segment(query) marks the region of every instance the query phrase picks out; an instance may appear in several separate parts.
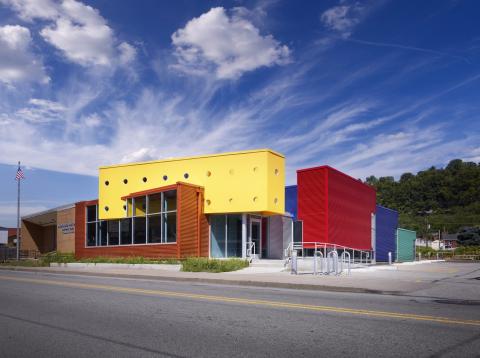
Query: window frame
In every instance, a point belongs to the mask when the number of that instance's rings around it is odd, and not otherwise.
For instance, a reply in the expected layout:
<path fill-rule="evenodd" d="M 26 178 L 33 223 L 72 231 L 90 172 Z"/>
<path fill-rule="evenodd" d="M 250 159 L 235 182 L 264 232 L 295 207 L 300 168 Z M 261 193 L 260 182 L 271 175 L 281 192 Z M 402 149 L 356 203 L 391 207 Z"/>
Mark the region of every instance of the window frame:
<path fill-rule="evenodd" d="M 178 241 L 178 187 L 153 193 L 125 199 L 125 217 L 111 220 L 98 220 L 99 208 L 99 204 L 85 205 L 85 233 L 84 248 L 89 249 L 101 248 L 120 247 L 156 245 L 176 245 Z M 149 242 L 149 216 L 160 216 L 161 220 L 161 242 Z M 165 227 L 165 216 L 171 213 L 175 213 L 175 241 L 167 242 L 168 238 L 164 231 Z M 137 216 L 140 218 L 145 218 L 145 243 L 134 243 L 135 233 L 135 219 Z M 131 222 L 131 239 L 129 244 L 121 244 L 122 230 L 122 220 L 129 219 Z M 110 245 L 110 240 L 108 231 L 109 221 L 118 221 L 118 244 L 114 245 Z M 151 195 L 157 195 L 160 194 L 161 199 L 160 212 L 149 213 L 149 200 Z M 175 197 L 176 205 L 175 210 L 165 210 L 165 192 L 175 191 Z M 87 228 L 90 223 L 95 223 L 95 246 L 88 246 L 87 241 Z M 140 197 L 145 197 L 145 215 L 140 216 L 136 215 L 135 199 Z M 100 222 L 106 222 L 107 234 L 107 245 L 101 245 Z M 95 221 L 87 221 L 88 217 L 87 212 L 90 206 L 95 206 L 96 214 Z M 129 199 L 131 203 L 131 211 L 129 214 Z"/>

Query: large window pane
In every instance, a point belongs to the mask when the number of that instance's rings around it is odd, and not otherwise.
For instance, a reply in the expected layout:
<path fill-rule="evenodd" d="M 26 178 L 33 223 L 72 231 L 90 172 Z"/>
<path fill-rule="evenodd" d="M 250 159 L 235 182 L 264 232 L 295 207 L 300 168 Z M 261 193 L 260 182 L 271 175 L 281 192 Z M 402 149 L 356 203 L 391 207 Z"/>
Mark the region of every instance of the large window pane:
<path fill-rule="evenodd" d="M 226 223 L 226 215 L 210 215 L 211 235 L 211 253 L 212 257 L 219 258 L 225 257 L 225 253 Z"/>
<path fill-rule="evenodd" d="M 87 206 L 87 222 L 91 222 L 96 221 L 96 205 L 91 205 L 93 206 Z"/>
<path fill-rule="evenodd" d="M 100 243 L 98 243 L 102 246 L 106 246 L 107 244 L 107 230 L 108 232 L 107 225 L 107 221 L 101 221 L 99 222 L 98 223 L 99 231 L 100 231 L 99 235 L 100 239 Z"/>
<path fill-rule="evenodd" d="M 144 217 L 136 217 L 138 218 L 134 218 L 134 244 L 145 244 L 146 242 L 146 218 Z"/>
<path fill-rule="evenodd" d="M 161 221 L 162 217 L 159 213 L 159 215 L 149 215 L 148 218 L 148 242 L 151 243 L 160 243 L 162 238 L 161 233 L 161 227 L 162 229 Z"/>
<path fill-rule="evenodd" d="M 132 219 L 122 219 L 120 223 L 121 227 L 121 245 L 128 245 L 132 244 Z"/>
<path fill-rule="evenodd" d="M 108 221 L 108 244 L 111 245 L 118 245 L 119 243 L 119 221 L 117 220 L 112 220 Z"/>
<path fill-rule="evenodd" d="M 227 215 L 227 257 L 242 257 L 242 219 L 241 215 Z"/>
<path fill-rule="evenodd" d="M 164 192 L 164 211 L 173 211 L 177 209 L 177 191 L 175 190 L 170 190 L 172 191 L 168 191 Z"/>
<path fill-rule="evenodd" d="M 135 216 L 145 216 L 146 212 L 146 197 L 144 196 L 140 197 L 136 197 L 134 201 L 135 201 Z"/>
<path fill-rule="evenodd" d="M 87 226 L 87 235 L 86 233 L 87 239 L 87 246 L 96 246 L 96 223 L 88 223 Z"/>
<path fill-rule="evenodd" d="M 164 242 L 171 243 L 177 242 L 176 241 L 176 212 L 172 212 L 174 213 L 169 213 L 163 214 L 164 216 L 164 229 L 163 234 L 164 238 Z"/>
<path fill-rule="evenodd" d="M 149 195 L 148 208 L 148 212 L 149 214 L 160 213 L 161 211 L 161 198 L 162 194 L 160 193 L 157 194 Z"/>

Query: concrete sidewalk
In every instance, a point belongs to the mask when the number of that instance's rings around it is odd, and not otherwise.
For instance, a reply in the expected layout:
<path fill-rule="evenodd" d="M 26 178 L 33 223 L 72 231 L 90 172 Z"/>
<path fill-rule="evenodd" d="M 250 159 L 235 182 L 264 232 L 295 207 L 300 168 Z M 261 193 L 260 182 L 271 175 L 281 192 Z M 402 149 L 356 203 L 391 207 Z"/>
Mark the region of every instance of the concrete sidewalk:
<path fill-rule="evenodd" d="M 466 300 L 480 303 L 480 264 L 439 262 L 414 265 L 397 265 L 395 270 L 382 270 L 354 272 L 349 276 L 315 276 L 308 274 L 292 275 L 286 272 L 260 273 L 248 273 L 234 272 L 226 273 L 182 272 L 169 269 L 133 269 L 105 267 L 86 267 L 82 268 L 66 267 L 40 267 L 32 268 L 9 266 L 0 266 L 0 269 L 58 274 L 66 274 L 139 279 L 192 282 L 199 283 L 262 287 L 361 293 L 419 296 L 453 300 Z"/>

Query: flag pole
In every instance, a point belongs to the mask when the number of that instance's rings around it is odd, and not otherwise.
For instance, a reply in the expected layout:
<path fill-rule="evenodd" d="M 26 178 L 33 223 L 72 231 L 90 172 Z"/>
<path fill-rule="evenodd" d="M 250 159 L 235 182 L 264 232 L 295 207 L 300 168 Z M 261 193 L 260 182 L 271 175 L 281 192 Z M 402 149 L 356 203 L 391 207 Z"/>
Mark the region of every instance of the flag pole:
<path fill-rule="evenodd" d="M 16 258 L 18 262 L 20 258 L 20 184 L 21 178 L 17 178 L 17 218 L 16 243 L 17 248 L 16 253 Z M 18 163 L 18 170 L 20 170 L 20 160 Z"/>

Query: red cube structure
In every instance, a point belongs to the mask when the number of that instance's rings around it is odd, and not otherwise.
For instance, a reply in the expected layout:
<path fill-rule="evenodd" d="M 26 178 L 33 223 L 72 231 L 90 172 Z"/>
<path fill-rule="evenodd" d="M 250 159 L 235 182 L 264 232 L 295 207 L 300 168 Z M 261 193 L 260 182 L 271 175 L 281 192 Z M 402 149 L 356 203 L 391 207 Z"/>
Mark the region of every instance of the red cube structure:
<path fill-rule="evenodd" d="M 303 221 L 303 243 L 305 248 L 312 248 L 317 243 L 324 243 L 362 250 L 372 250 L 372 216 L 375 212 L 376 200 L 376 193 L 374 188 L 329 166 L 321 166 L 297 171 L 298 199 L 298 220 Z"/>

